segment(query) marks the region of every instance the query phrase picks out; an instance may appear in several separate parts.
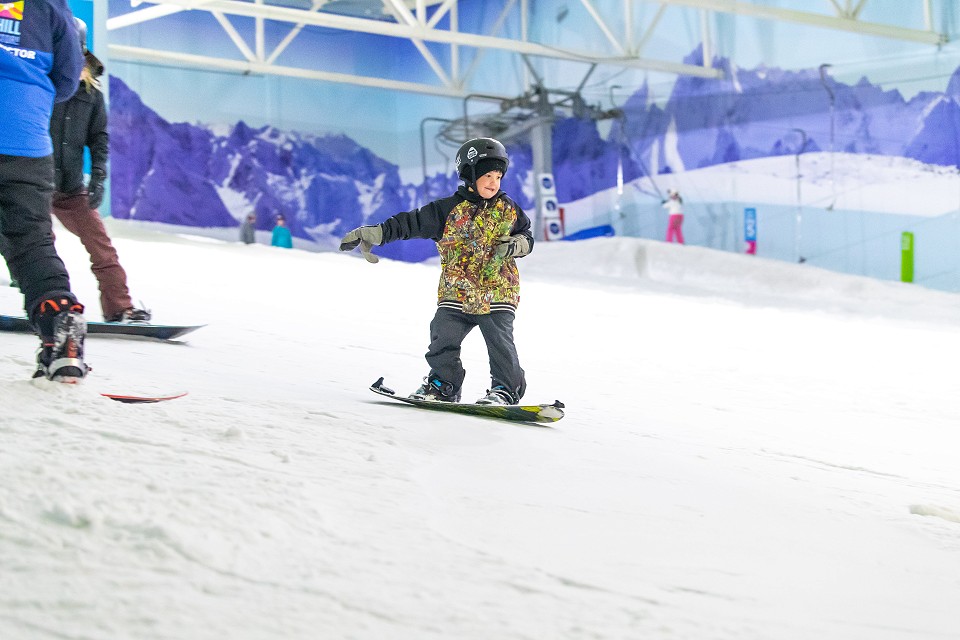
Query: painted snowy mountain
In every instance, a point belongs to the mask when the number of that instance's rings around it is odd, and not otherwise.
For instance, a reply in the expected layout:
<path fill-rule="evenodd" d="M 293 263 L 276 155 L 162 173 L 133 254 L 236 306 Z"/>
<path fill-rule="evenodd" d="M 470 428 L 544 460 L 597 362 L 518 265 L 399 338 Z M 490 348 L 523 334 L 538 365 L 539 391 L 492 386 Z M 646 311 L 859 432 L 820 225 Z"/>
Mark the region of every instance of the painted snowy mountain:
<path fill-rule="evenodd" d="M 774 68 L 739 69 L 723 58 L 714 58 L 713 65 L 725 71 L 723 79 L 678 78 L 666 103 L 656 100 L 646 85 L 639 87 L 622 107 L 625 116 L 614 124 L 607 139 L 603 141 L 593 121 L 561 120 L 554 130 L 554 170 L 560 202 L 575 201 L 616 185 L 617 155 L 623 153 L 624 180 L 628 182 L 647 175 L 668 174 L 744 160 L 825 151 L 903 157 L 935 165 L 960 167 L 960 68 L 954 74 L 945 93 L 924 92 L 907 101 L 897 90 L 886 91 L 863 78 L 855 85 L 842 84 L 818 69 L 787 71 Z M 685 59 L 687 64 L 702 64 L 700 48 Z"/>
<path fill-rule="evenodd" d="M 147 106 L 120 78 L 110 77 L 111 105 L 112 213 L 113 217 L 199 227 L 236 227 L 250 213 L 256 214 L 258 230 L 271 230 L 277 214 L 283 214 L 294 235 L 332 249 L 346 231 L 361 225 L 379 222 L 398 212 L 410 210 L 431 200 L 452 194 L 459 184 L 454 175 L 434 175 L 421 185 L 402 184 L 398 168 L 344 135 L 306 136 L 269 127 L 253 128 L 241 121 L 221 135 L 201 125 L 167 122 Z M 530 153 L 518 147 L 512 151 L 511 170 L 503 185 L 525 209 L 531 206 L 521 183 L 530 174 Z M 415 240 L 383 246 L 377 253 L 389 258 L 418 261 L 437 255 L 433 241 Z"/>
<path fill-rule="evenodd" d="M 110 78 L 111 106 L 112 213 L 113 217 L 200 227 L 236 227 L 250 213 L 256 214 L 258 230 L 271 230 L 277 214 L 283 214 L 295 236 L 332 247 L 345 232 L 361 224 L 375 222 L 416 205 L 416 189 L 400 182 L 398 169 L 345 136 L 307 137 L 282 132 L 270 126 L 254 129 L 239 121 L 224 136 L 202 126 L 167 122 L 150 109 L 120 78 Z M 383 247 L 382 255 L 416 262 L 436 253 L 432 242 L 413 241 Z"/>
<path fill-rule="evenodd" d="M 651 94 L 647 85 L 639 86 L 622 108 L 623 114 L 604 140 L 595 121 L 570 118 L 558 118 L 553 132 L 553 164 L 560 203 L 580 201 L 615 186 L 619 159 L 626 183 L 651 175 L 669 174 L 748 160 L 827 151 L 876 156 L 902 157 L 933 165 L 960 167 L 960 69 L 955 73 L 944 93 L 926 92 L 907 100 L 897 91 L 884 90 L 863 79 L 854 85 L 841 84 L 819 69 L 788 71 L 773 68 L 739 69 L 723 58 L 714 58 L 714 65 L 726 71 L 722 79 L 678 78 L 666 103 Z M 225 132 L 199 125 L 167 122 L 147 106 L 121 79 L 111 76 L 112 209 L 115 217 L 201 227 L 234 227 L 249 213 L 255 213 L 259 230 L 271 229 L 276 215 L 283 212 L 295 236 L 332 249 L 344 232 L 359 225 L 374 223 L 453 192 L 458 184 L 455 175 L 433 175 L 420 185 L 401 183 L 398 167 L 343 135 L 309 136 L 268 127 L 253 128 L 242 122 L 229 125 Z M 533 211 L 530 147 L 523 143 L 510 144 L 511 165 L 502 187 L 529 213 Z M 415 262 L 436 255 L 432 241 L 411 241 L 383 246 L 381 255 Z M 700 65 L 702 54 L 698 48 L 684 62 Z"/>

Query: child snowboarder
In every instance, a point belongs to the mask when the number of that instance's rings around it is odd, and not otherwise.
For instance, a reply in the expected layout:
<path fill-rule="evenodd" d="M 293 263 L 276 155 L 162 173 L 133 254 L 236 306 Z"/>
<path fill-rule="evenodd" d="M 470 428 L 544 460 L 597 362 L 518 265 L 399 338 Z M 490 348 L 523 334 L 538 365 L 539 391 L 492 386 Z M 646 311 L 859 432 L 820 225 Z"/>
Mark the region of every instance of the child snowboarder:
<path fill-rule="evenodd" d="M 378 225 L 358 227 L 344 236 L 339 247 L 342 252 L 359 246 L 365 258 L 373 264 L 379 259 L 371 253 L 372 246 L 413 238 L 428 238 L 436 241 L 441 260 L 441 274 L 438 292 L 438 308 L 430 326 L 431 343 L 425 356 L 430 369 L 424 383 L 411 397 L 448 402 L 459 402 L 465 373 L 460 357 L 462 341 L 478 325 L 487 347 L 492 387 L 476 404 L 517 404 L 526 391 L 525 374 L 519 362 L 513 336 L 513 321 L 519 301 L 519 275 L 514 259 L 529 254 L 534 244 L 529 219 L 519 206 L 500 189 L 500 183 L 509 166 L 509 158 L 503 145 L 493 138 L 477 138 L 464 143 L 458 151 L 455 162 L 458 175 L 464 182 L 453 195 L 430 203 L 417 210 L 399 213 Z"/>

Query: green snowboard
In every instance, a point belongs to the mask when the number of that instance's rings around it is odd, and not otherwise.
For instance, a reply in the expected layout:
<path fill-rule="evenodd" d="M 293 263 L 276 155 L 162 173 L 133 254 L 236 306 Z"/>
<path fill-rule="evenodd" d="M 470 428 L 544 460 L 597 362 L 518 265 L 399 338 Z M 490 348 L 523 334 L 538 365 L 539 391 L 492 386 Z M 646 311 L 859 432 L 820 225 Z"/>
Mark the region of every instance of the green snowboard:
<path fill-rule="evenodd" d="M 462 403 L 455 403 L 424 400 L 397 395 L 393 390 L 383 386 L 383 377 L 371 385 L 370 389 L 380 395 L 384 396 L 419 407 L 433 410 L 522 422 L 551 423 L 557 421 L 564 417 L 563 404 L 558 400 L 552 404 L 530 405 L 486 405 Z"/>

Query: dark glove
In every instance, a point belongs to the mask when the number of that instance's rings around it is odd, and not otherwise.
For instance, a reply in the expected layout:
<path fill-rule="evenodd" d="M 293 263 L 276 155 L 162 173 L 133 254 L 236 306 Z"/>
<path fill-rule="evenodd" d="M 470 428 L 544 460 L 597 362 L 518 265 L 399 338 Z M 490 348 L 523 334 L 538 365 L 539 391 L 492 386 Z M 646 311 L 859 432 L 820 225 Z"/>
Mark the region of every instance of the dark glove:
<path fill-rule="evenodd" d="M 364 258 L 371 263 L 376 263 L 380 260 L 377 256 L 371 253 L 372 246 L 377 245 L 381 245 L 383 236 L 382 229 L 378 224 L 373 226 L 362 226 L 347 233 L 342 239 L 339 248 L 342 251 L 349 251 L 355 248 L 359 245 Z"/>
<path fill-rule="evenodd" d="M 528 239 L 525 235 L 520 234 L 516 235 L 499 237 L 499 241 L 494 250 L 494 254 L 499 258 L 520 257 L 526 256 L 530 251 L 530 244 Z"/>
<path fill-rule="evenodd" d="M 99 173 L 95 172 L 91 174 L 90 182 L 87 189 L 89 200 L 89 207 L 92 209 L 97 209 L 102 203 L 104 196 L 104 182 L 105 176 Z"/>

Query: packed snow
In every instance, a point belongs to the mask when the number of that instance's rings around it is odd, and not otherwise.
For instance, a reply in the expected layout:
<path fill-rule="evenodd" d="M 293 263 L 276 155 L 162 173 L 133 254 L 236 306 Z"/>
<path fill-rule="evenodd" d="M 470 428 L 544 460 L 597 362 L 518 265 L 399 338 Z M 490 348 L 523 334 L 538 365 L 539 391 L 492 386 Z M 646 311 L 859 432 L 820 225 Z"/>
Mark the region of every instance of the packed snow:
<path fill-rule="evenodd" d="M 376 396 L 366 388 L 380 376 L 401 393 L 412 391 L 421 381 L 438 276 L 437 264 L 367 263 L 354 254 L 316 253 L 148 231 L 134 223 L 108 221 L 135 297 L 153 310 L 155 322 L 207 324 L 180 343 L 88 337 L 87 358 L 94 372 L 77 387 L 31 380 L 36 337 L 5 332 L 0 367 L 0 639 L 77 639 L 483 639 L 910 640 L 960 638 L 960 414 L 956 370 L 960 355 L 960 305 L 955 295 L 758 258 L 628 238 L 539 245 L 519 263 L 524 284 L 515 335 L 529 384 L 525 402 L 564 401 L 567 417 L 550 428 L 424 411 Z M 91 319 L 100 319 L 96 288 L 83 248 L 61 228 L 57 241 Z M 482 396 L 489 381 L 483 341 L 477 331 L 465 341 L 466 400 Z M 157 405 L 125 405 L 102 398 L 100 392 L 179 393 L 190 395 Z M 19 313 L 19 293 L 2 287 L 0 313 Z"/>

